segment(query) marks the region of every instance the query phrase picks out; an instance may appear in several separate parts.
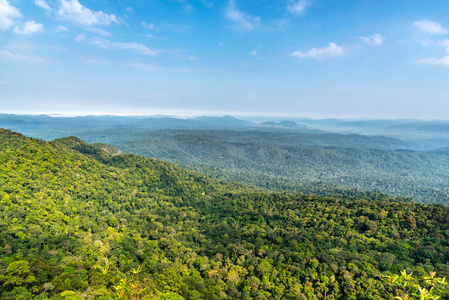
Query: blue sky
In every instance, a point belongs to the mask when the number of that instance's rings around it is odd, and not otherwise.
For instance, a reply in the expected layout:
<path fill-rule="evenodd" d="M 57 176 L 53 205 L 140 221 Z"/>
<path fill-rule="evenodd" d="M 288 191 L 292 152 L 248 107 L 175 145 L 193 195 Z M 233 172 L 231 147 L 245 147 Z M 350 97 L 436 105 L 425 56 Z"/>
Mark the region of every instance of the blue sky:
<path fill-rule="evenodd" d="M 323 118 L 338 117 L 448 119 L 449 99 L 449 2 L 438 0 L 270 0 L 249 1 L 177 0 L 114 1 L 106 0 L 0 0 L 0 112 L 31 113 L 150 115 L 156 114 L 197 115 L 267 115 Z"/>

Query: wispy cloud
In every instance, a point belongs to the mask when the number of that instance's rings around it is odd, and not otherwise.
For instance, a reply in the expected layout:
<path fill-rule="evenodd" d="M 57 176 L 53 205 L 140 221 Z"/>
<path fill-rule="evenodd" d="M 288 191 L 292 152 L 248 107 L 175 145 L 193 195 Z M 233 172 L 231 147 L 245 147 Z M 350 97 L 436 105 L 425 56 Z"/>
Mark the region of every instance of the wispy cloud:
<path fill-rule="evenodd" d="M 440 59 L 436 58 L 429 58 L 421 59 L 415 62 L 416 63 L 421 64 L 432 65 L 436 65 L 440 66 L 449 67 L 449 55 Z"/>
<path fill-rule="evenodd" d="M 336 44 L 331 42 L 328 47 L 324 48 L 313 48 L 308 51 L 305 52 L 301 51 L 296 51 L 292 53 L 292 57 L 293 56 L 300 58 L 307 58 L 316 59 L 318 60 L 327 58 L 332 57 L 340 56 L 345 54 L 345 49 L 340 46 Z"/>
<path fill-rule="evenodd" d="M 93 45 L 94 45 L 100 48 L 106 49 L 127 50 L 134 52 L 139 54 L 152 56 L 156 55 L 160 53 L 160 51 L 151 49 L 140 43 L 135 43 L 113 42 L 105 39 L 95 38 L 90 41 Z"/>
<path fill-rule="evenodd" d="M 156 26 L 152 23 L 141 22 L 142 27 L 146 28 L 144 29 L 153 30 L 159 30 L 159 27 Z"/>
<path fill-rule="evenodd" d="M 287 9 L 291 14 L 298 15 L 302 14 L 308 7 L 312 4 L 313 0 L 290 0 L 287 6 Z"/>
<path fill-rule="evenodd" d="M 438 42 L 438 44 L 440 47 L 444 47 L 447 54 L 448 52 L 449 54 L 449 39 L 444 39 L 446 40 L 442 40 Z"/>
<path fill-rule="evenodd" d="M 363 42 L 369 45 L 380 46 L 382 45 L 385 38 L 380 33 L 376 33 L 373 35 L 369 36 L 365 36 L 359 37 Z"/>
<path fill-rule="evenodd" d="M 204 0 L 200 0 L 200 1 L 204 6 L 208 8 L 212 8 L 213 6 L 213 2 L 211 2 Z"/>
<path fill-rule="evenodd" d="M 427 40 L 420 40 L 419 42 L 422 46 L 427 47 L 441 47 L 446 48 L 446 52 L 448 52 L 449 54 L 449 39 L 437 40 L 425 39 Z"/>
<path fill-rule="evenodd" d="M 101 11 L 93 11 L 84 6 L 80 4 L 78 0 L 60 0 L 60 5 L 59 9 L 57 13 L 60 18 L 77 24 L 81 26 L 86 26 L 86 27 L 98 25 L 109 25 L 113 23 L 117 23 L 118 21 L 117 17 L 112 14 L 108 14 Z"/>
<path fill-rule="evenodd" d="M 40 23 L 36 23 L 33 19 L 32 21 L 29 21 L 24 24 L 23 28 L 15 27 L 14 32 L 18 34 L 22 34 L 22 35 L 39 33 L 44 31 L 44 25 Z"/>
<path fill-rule="evenodd" d="M 449 39 L 444 39 L 440 40 L 426 40 L 420 41 L 422 46 L 429 47 L 435 47 L 444 48 L 445 50 L 446 55 L 442 58 L 424 58 L 416 61 L 414 62 L 418 64 L 433 65 L 440 66 L 449 67 L 449 54 L 449 43 Z"/>
<path fill-rule="evenodd" d="M 193 13 L 195 10 L 194 6 L 193 6 L 188 2 L 190 1 L 184 0 L 170 0 L 179 3 L 182 7 L 183 11 L 186 13 Z"/>
<path fill-rule="evenodd" d="M 54 30 L 57 32 L 65 32 L 69 30 L 68 28 L 62 25 L 60 25 Z"/>
<path fill-rule="evenodd" d="M 137 68 L 146 71 L 157 72 L 178 73 L 209 73 L 218 71 L 219 70 L 213 69 L 206 69 L 184 68 L 169 68 L 157 66 L 151 64 L 145 63 L 128 63 L 123 65 L 125 67 L 133 68 Z"/>
<path fill-rule="evenodd" d="M 171 23 L 166 26 L 171 30 L 178 33 L 186 33 L 190 31 L 191 31 L 191 29 L 190 25 L 186 24 L 181 24 Z"/>
<path fill-rule="evenodd" d="M 109 32 L 102 29 L 90 27 L 86 28 L 86 30 L 95 34 L 103 36 L 111 36 L 113 35 Z"/>
<path fill-rule="evenodd" d="M 42 8 L 48 11 L 51 11 L 52 9 L 49 5 L 45 0 L 36 0 L 34 1 L 37 6 Z"/>
<path fill-rule="evenodd" d="M 83 33 L 80 34 L 75 37 L 75 41 L 78 43 L 84 42 L 86 39 L 86 35 Z"/>
<path fill-rule="evenodd" d="M 0 30 L 6 30 L 11 27 L 15 23 L 15 19 L 20 18 L 21 14 L 17 8 L 9 4 L 10 3 L 6 0 L 0 0 Z"/>
<path fill-rule="evenodd" d="M 233 22 L 236 28 L 236 29 L 244 31 L 252 30 L 256 28 L 261 25 L 261 21 L 260 17 L 246 14 L 236 8 L 235 0 L 230 0 L 226 9 L 225 14 L 226 18 Z"/>
<path fill-rule="evenodd" d="M 10 83 L 11 82 L 5 81 L 0 80 L 0 84 L 3 85 L 9 85 Z"/>
<path fill-rule="evenodd" d="M 416 27 L 421 31 L 428 33 L 435 34 L 445 34 L 449 33 L 448 29 L 447 29 L 440 24 L 432 21 L 426 20 L 421 20 L 423 21 L 418 21 L 414 22 L 415 27 Z"/>
<path fill-rule="evenodd" d="M 255 50 L 252 50 L 249 54 L 249 56 L 257 56 L 257 54 Z"/>
<path fill-rule="evenodd" d="M 109 60 L 87 60 L 86 63 L 98 65 L 114 65 L 114 62 Z"/>
<path fill-rule="evenodd" d="M 1 49 L 0 50 L 0 60 L 13 61 L 20 61 L 28 63 L 40 63 L 46 61 L 42 58 L 13 53 L 9 51 Z"/>

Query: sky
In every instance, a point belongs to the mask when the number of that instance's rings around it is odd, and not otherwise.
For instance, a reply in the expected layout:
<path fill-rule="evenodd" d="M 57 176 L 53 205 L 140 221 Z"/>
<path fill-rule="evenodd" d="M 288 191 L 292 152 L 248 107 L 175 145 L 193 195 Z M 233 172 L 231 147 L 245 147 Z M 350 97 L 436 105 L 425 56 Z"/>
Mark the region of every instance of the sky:
<path fill-rule="evenodd" d="M 144 115 L 165 114 L 187 116 L 199 115 L 278 116 L 321 118 L 389 118 L 449 119 L 449 2 L 438 0 L 328 0 L 126 0 L 0 0 L 0 113 L 43 113 L 77 115 L 93 114 Z"/>

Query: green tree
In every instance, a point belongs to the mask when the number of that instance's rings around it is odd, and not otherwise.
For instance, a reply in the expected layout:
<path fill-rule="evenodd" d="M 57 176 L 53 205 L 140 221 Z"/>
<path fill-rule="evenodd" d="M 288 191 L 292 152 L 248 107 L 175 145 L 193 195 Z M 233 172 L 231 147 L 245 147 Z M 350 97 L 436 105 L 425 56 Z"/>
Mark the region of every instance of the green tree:
<path fill-rule="evenodd" d="M 26 287 L 36 281 L 36 278 L 30 274 L 30 269 L 28 261 L 22 260 L 18 261 L 15 261 L 9 264 L 6 270 L 4 275 L 0 275 L 0 282 L 3 282 L 3 286 L 7 289 L 12 289 L 18 286 Z"/>

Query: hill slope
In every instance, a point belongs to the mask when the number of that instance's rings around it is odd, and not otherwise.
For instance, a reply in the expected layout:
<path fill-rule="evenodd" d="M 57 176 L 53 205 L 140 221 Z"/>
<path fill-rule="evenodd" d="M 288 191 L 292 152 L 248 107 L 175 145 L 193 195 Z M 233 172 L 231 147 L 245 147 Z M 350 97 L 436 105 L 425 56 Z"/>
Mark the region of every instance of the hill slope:
<path fill-rule="evenodd" d="M 93 151 L 87 155 L 63 146 L 81 146 L 83 142 L 72 137 L 52 143 L 28 138 L 10 131 L 0 130 L 0 294 L 2 299 L 120 299 L 116 292 L 145 288 L 138 299 L 322 299 L 325 295 L 334 299 L 386 299 L 377 276 L 380 272 L 401 270 L 408 267 L 417 274 L 434 269 L 442 276 L 449 274 L 449 218 L 449 208 L 439 205 L 425 205 L 384 201 L 348 200 L 331 197 L 315 197 L 292 194 L 264 193 L 242 185 L 223 182 L 181 169 L 171 164 L 133 155 L 112 155 Z M 134 276 L 132 270 L 141 269 Z"/>

